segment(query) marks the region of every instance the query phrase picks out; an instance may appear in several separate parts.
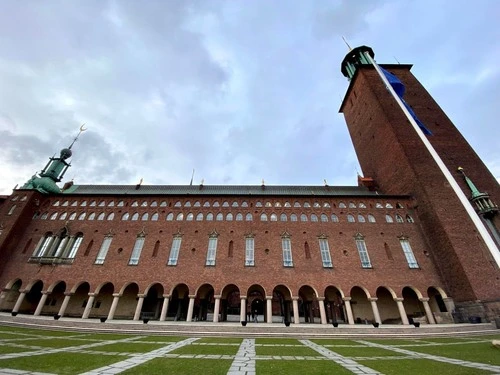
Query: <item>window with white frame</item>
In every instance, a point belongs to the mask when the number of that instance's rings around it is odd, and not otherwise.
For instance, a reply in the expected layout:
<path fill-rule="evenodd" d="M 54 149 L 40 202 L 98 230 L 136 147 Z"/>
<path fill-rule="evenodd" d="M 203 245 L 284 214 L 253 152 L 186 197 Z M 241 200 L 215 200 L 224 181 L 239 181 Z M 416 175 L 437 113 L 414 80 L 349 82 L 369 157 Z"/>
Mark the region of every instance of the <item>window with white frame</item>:
<path fill-rule="evenodd" d="M 53 236 L 52 232 L 47 232 L 41 239 L 33 254 L 33 257 L 40 257 L 44 256 L 53 240 Z"/>
<path fill-rule="evenodd" d="M 356 246 L 357 248 L 361 263 L 363 269 L 364 268 L 372 268 L 371 262 L 369 257 L 368 252 L 364 238 L 361 234 L 358 233 L 355 237 Z"/>
<path fill-rule="evenodd" d="M 106 256 L 111 244 L 113 237 L 111 236 L 105 236 L 100 248 L 97 256 L 95 262 L 95 264 L 103 264 L 105 260 Z"/>
<path fill-rule="evenodd" d="M 182 239 L 181 235 L 175 235 L 173 239 L 170 251 L 170 253 L 167 265 L 173 266 L 177 265 L 180 248 L 182 240 Z"/>
<path fill-rule="evenodd" d="M 206 265 L 209 266 L 215 266 L 216 262 L 216 256 L 217 246 L 218 234 L 214 232 L 209 236 L 208 248 L 207 251 Z"/>
<path fill-rule="evenodd" d="M 418 269 L 419 267 L 418 263 L 415 257 L 411 247 L 409 241 L 406 237 L 401 237 L 400 239 L 400 243 L 407 261 L 408 263 L 409 268 L 414 269 Z"/>
<path fill-rule="evenodd" d="M 63 255 L 63 257 L 67 258 L 74 259 L 79 248 L 83 240 L 83 233 L 77 233 L 71 240 L 71 241 L 68 247 Z"/>
<path fill-rule="evenodd" d="M 282 245 L 283 259 L 283 263 L 284 267 L 293 267 L 293 263 L 291 245 L 291 240 L 290 235 L 289 235 L 285 233 L 282 237 Z"/>
<path fill-rule="evenodd" d="M 320 236 L 319 239 L 319 244 L 322 262 L 324 268 L 333 268 L 330 251 L 329 248 L 328 240 L 326 236 Z"/>
<path fill-rule="evenodd" d="M 253 266 L 255 265 L 254 260 L 254 237 L 250 235 L 245 238 L 245 266 Z"/>
<path fill-rule="evenodd" d="M 140 257 L 145 240 L 145 236 L 142 232 L 136 239 L 132 252 L 131 256 L 129 260 L 129 265 L 137 265 L 139 262 Z"/>

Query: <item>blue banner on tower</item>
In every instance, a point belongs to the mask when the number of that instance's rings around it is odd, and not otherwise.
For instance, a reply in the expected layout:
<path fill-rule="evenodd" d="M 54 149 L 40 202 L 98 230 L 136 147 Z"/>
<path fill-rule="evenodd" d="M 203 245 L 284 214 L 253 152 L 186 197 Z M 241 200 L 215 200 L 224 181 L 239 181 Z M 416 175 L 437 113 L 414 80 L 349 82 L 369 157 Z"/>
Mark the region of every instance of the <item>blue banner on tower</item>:
<path fill-rule="evenodd" d="M 404 104 L 406 108 L 415 121 L 421 129 L 426 135 L 432 135 L 432 132 L 428 129 L 425 126 L 418 118 L 411 107 L 407 104 L 403 98 L 405 91 L 405 87 L 403 83 L 398 79 L 398 77 L 391 73 L 380 67 L 390 84 L 396 93 L 400 98 Z"/>

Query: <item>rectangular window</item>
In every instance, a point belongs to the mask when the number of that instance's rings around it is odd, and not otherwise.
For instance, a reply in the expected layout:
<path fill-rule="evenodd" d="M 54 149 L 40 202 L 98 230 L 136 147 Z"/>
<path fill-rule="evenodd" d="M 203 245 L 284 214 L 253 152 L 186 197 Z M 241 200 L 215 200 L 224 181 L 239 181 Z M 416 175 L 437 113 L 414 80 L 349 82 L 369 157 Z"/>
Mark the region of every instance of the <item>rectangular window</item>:
<path fill-rule="evenodd" d="M 50 235 L 46 235 L 41 241 L 39 246 L 35 252 L 34 256 L 36 257 L 40 257 L 44 256 L 44 253 L 48 250 L 49 246 L 52 242 L 53 237 Z"/>
<path fill-rule="evenodd" d="M 330 251 L 329 249 L 328 240 L 325 238 L 320 238 L 319 240 L 319 244 L 322 262 L 324 268 L 333 268 Z"/>
<path fill-rule="evenodd" d="M 372 268 L 367 249 L 364 239 L 356 239 L 356 244 L 357 248 L 360 258 L 362 267 L 365 268 Z"/>
<path fill-rule="evenodd" d="M 291 239 L 287 237 L 283 238 L 282 237 L 282 241 L 283 261 L 283 265 L 286 267 L 293 267 L 292 253 L 291 246 Z"/>
<path fill-rule="evenodd" d="M 168 262 L 167 264 L 173 266 L 177 265 L 178 257 L 182 239 L 181 237 L 174 237 L 173 239 L 169 257 Z"/>
<path fill-rule="evenodd" d="M 208 266 L 215 266 L 216 260 L 217 241 L 217 237 L 210 237 L 209 240 L 207 253 L 206 264 Z"/>
<path fill-rule="evenodd" d="M 246 255 L 245 256 L 245 266 L 254 266 L 254 238 L 252 237 L 247 237 L 245 240 Z"/>
<path fill-rule="evenodd" d="M 105 237 L 102 243 L 95 261 L 95 264 L 103 264 L 110 246 L 112 241 L 113 237 L 109 236 Z"/>
<path fill-rule="evenodd" d="M 136 239 L 128 265 L 136 265 L 138 264 L 142 249 L 146 238 L 141 236 Z"/>
<path fill-rule="evenodd" d="M 414 268 L 419 268 L 419 266 L 413 252 L 409 242 L 407 239 L 400 239 L 401 246 L 405 255 L 407 261 L 409 266 L 409 268 L 416 269 Z"/>
<path fill-rule="evenodd" d="M 83 237 L 81 236 L 77 236 L 74 240 L 74 241 L 70 249 L 69 253 L 67 257 L 72 259 L 73 258 L 75 257 L 79 247 L 81 244 L 83 240 Z"/>

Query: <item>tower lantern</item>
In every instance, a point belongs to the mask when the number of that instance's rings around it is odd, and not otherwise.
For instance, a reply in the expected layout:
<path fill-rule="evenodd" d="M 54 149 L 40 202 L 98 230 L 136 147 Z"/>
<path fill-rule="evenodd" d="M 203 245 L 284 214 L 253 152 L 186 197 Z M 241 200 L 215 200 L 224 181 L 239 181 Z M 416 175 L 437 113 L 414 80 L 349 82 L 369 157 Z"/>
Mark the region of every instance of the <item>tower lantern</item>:
<path fill-rule="evenodd" d="M 360 46 L 350 50 L 343 60 L 341 64 L 341 71 L 344 76 L 351 80 L 355 73 L 359 65 L 370 65 L 370 61 L 366 57 L 365 52 L 368 52 L 371 57 L 374 58 L 374 53 L 371 47 L 365 46 Z"/>

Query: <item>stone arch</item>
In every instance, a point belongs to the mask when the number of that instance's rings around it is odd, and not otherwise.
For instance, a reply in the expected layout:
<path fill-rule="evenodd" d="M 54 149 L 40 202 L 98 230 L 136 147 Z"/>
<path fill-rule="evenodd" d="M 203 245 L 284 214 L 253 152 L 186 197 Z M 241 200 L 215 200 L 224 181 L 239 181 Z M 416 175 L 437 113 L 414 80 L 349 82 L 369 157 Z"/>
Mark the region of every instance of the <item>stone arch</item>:
<path fill-rule="evenodd" d="M 453 318 L 451 314 L 453 309 L 449 307 L 445 301 L 449 301 L 450 300 L 447 295 L 441 287 L 430 286 L 427 290 L 427 294 L 429 299 L 429 306 L 436 322 L 437 323 L 453 323 Z"/>
<path fill-rule="evenodd" d="M 324 291 L 326 316 L 327 318 L 327 323 L 347 322 L 347 315 L 345 309 L 345 305 L 343 299 L 344 295 L 342 290 L 334 286 L 327 286 Z"/>
<path fill-rule="evenodd" d="M 374 321 L 374 316 L 370 301 L 371 296 L 369 292 L 366 288 L 359 286 L 354 286 L 350 292 L 351 301 L 351 305 L 353 312 L 353 316 L 356 324 L 366 324 L 370 323 Z"/>
<path fill-rule="evenodd" d="M 376 294 L 377 300 L 377 304 L 382 324 L 402 324 L 401 317 L 395 299 L 397 296 L 395 292 L 392 288 L 385 286 L 381 286 L 377 288 Z"/>
<path fill-rule="evenodd" d="M 171 298 L 168 308 L 167 316 L 173 317 L 173 321 L 186 320 L 188 308 L 189 300 L 189 287 L 185 284 L 181 283 L 174 286 L 170 294 Z"/>
<path fill-rule="evenodd" d="M 290 322 L 292 314 L 292 295 L 291 290 L 286 286 L 281 284 L 274 287 L 273 291 L 272 308 L 273 316 L 278 318 L 273 321 L 286 322 Z"/>
<path fill-rule="evenodd" d="M 98 286 L 95 292 L 95 296 L 92 308 L 91 309 L 89 317 L 100 318 L 104 318 L 108 315 L 113 299 L 113 295 L 115 288 L 112 282 L 104 282 Z"/>
<path fill-rule="evenodd" d="M 141 311 L 142 316 L 149 319 L 158 319 L 160 315 L 163 302 L 164 289 L 161 283 L 153 283 L 147 287 L 144 293 L 145 295 Z"/>
<path fill-rule="evenodd" d="M 140 291 L 138 284 L 135 282 L 128 282 L 123 285 L 118 294 L 120 297 L 115 311 L 114 318 L 121 319 L 132 319 L 134 315 L 137 304 L 138 299 L 138 295 Z"/>
<path fill-rule="evenodd" d="M 265 288 L 258 284 L 254 284 L 248 288 L 246 296 L 247 296 L 246 307 L 246 316 L 247 320 L 257 322 L 261 321 L 266 322 L 267 320 L 266 297 L 266 293 Z M 258 317 L 264 317 L 262 319 Z"/>
<path fill-rule="evenodd" d="M 66 309 L 63 316 L 72 317 L 82 317 L 85 308 L 89 297 L 90 289 L 91 288 L 89 283 L 85 281 L 80 281 L 73 286 L 70 290 L 70 296 L 71 296 Z"/>
<path fill-rule="evenodd" d="M 415 288 L 410 286 L 405 286 L 402 291 L 403 303 L 410 325 L 417 321 L 425 320 L 425 311 L 424 307 L 422 303 L 419 299 L 423 297 L 419 290 Z"/>
<path fill-rule="evenodd" d="M 13 279 L 7 283 L 5 289 L 10 289 L 14 287 L 14 285 L 19 285 L 18 290 L 21 287 L 22 283 L 22 279 L 18 278 L 14 279 Z"/>
<path fill-rule="evenodd" d="M 240 319 L 241 308 L 240 289 L 234 284 L 227 284 L 223 289 L 221 295 L 221 306 L 220 311 L 221 317 L 220 321 L 239 321 Z"/>
<path fill-rule="evenodd" d="M 18 298 L 19 298 L 21 286 L 22 286 L 22 281 L 19 277 L 8 282 L 2 293 L 2 297 L 4 297 L 0 299 L 0 311 L 12 311 Z"/>
<path fill-rule="evenodd" d="M 60 280 L 53 283 L 47 290 L 48 294 L 44 306 L 42 307 L 41 314 L 46 315 L 53 315 L 57 314 L 60 308 L 65 297 L 65 293 L 67 289 L 67 285 L 65 281 Z"/>
<path fill-rule="evenodd" d="M 308 285 L 304 285 L 298 289 L 299 302 L 298 300 L 299 308 L 299 317 L 303 318 L 305 323 L 314 323 L 316 318 L 320 317 L 318 301 L 317 300 L 318 295 L 315 289 Z"/>
<path fill-rule="evenodd" d="M 20 306 L 18 311 L 21 313 L 33 314 L 35 311 L 40 301 L 42 294 L 44 283 L 39 279 L 33 281 L 29 283 L 27 288 L 25 290 L 27 292 Z"/>
<path fill-rule="evenodd" d="M 214 287 L 210 284 L 206 283 L 197 288 L 194 309 L 194 319 L 200 321 L 205 321 L 209 320 L 209 313 L 213 320 L 214 306 L 215 302 L 214 295 Z"/>

